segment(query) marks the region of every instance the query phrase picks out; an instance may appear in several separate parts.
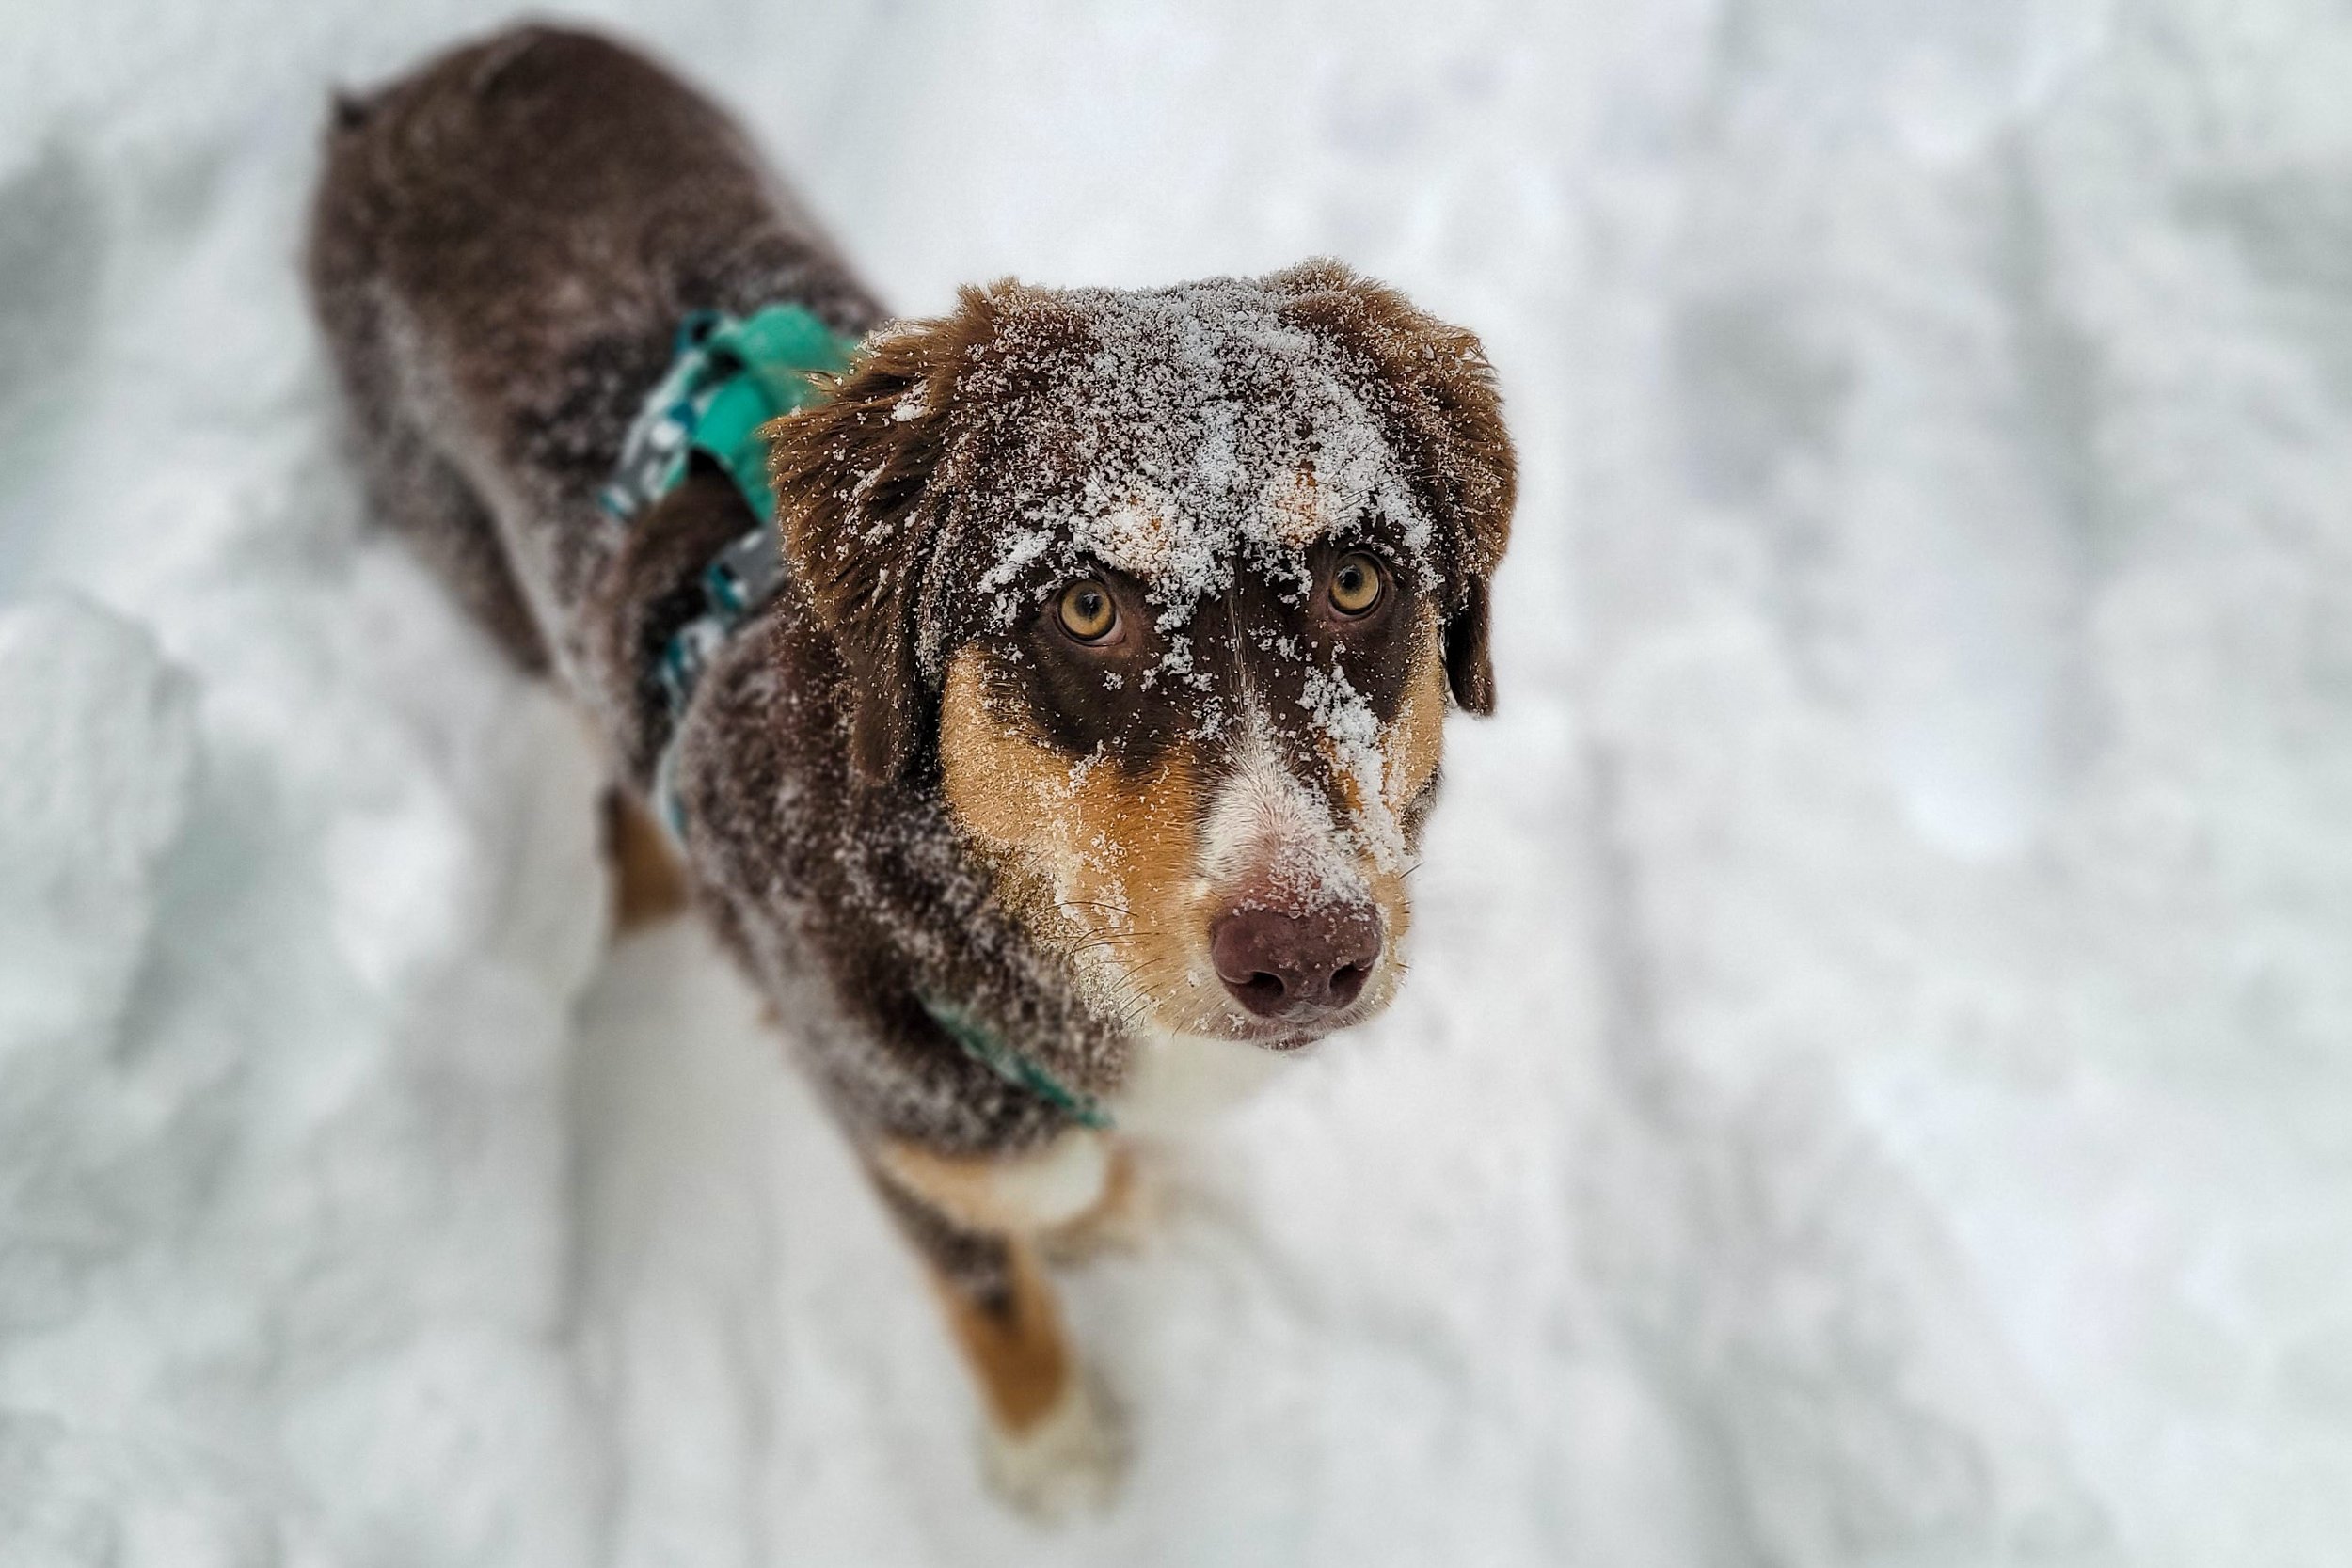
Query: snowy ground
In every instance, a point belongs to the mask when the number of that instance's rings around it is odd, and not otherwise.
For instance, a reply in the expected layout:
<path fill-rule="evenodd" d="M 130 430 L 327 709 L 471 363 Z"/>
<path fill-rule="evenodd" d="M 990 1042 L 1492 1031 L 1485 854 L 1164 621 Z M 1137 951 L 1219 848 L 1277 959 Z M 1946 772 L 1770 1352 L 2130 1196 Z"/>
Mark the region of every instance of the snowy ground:
<path fill-rule="evenodd" d="M 892 300 L 926 310 L 964 278 L 1142 283 L 1336 253 L 1482 332 L 1502 370 L 1527 471 L 1518 541 L 1499 590 L 1501 717 L 1455 726 L 1406 999 L 1183 1154 L 1181 1203 L 1160 1248 L 1074 1282 L 1073 1311 L 1134 1414 L 1141 1461 L 1114 1515 L 1047 1538 L 995 1511 L 974 1478 L 971 1402 L 911 1270 L 740 987 L 686 927 L 606 951 L 586 748 L 562 707 L 506 674 L 399 551 L 361 531 L 291 266 L 321 98 L 485 20 L 461 5 L 18 3 L 0 63 L 0 1560 L 14 1564 L 1484 1563 L 2323 1565 L 2352 1551 L 2352 17 L 2324 0 L 1664 0 L 1532 8 L 647 5 L 634 23 L 753 121 Z"/>

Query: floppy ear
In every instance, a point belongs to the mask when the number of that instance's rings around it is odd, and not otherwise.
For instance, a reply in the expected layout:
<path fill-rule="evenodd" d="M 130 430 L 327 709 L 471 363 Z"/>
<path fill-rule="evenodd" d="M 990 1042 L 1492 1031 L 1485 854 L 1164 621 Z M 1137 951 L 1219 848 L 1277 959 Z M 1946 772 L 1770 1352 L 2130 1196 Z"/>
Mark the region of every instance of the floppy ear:
<path fill-rule="evenodd" d="M 955 316 L 887 326 L 866 341 L 825 400 L 765 427 L 787 564 L 806 587 L 848 673 L 851 768 L 862 781 L 878 784 L 908 772 L 923 753 L 934 694 L 927 689 L 919 653 L 926 573 L 942 529 L 944 508 L 934 482 L 947 458 L 950 408 L 970 345 L 987 329 L 991 303 L 981 292 L 967 289 Z"/>
<path fill-rule="evenodd" d="M 1459 706 L 1477 715 L 1491 713 L 1496 700 L 1487 630 L 1490 579 L 1505 550 L 1516 495 L 1516 458 L 1502 418 L 1493 371 L 1475 334 L 1440 322 L 1384 285 L 1360 277 L 1338 261 L 1320 258 L 1271 276 L 1266 284 L 1292 296 L 1284 315 L 1322 330 L 1364 356 L 1375 372 L 1410 478 L 1437 523 L 1443 590 L 1442 642 L 1449 685 Z"/>

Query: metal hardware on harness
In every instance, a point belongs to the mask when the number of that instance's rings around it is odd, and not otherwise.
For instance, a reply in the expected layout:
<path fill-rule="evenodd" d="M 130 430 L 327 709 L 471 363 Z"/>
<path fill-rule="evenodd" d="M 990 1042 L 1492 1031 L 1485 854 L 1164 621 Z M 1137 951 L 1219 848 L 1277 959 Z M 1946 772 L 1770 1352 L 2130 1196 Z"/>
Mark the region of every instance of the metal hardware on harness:
<path fill-rule="evenodd" d="M 657 814 L 674 835 L 683 838 L 684 813 L 672 784 L 676 733 L 705 670 L 739 626 L 772 598 L 785 575 L 761 431 L 772 419 L 806 406 L 820 395 L 811 377 L 846 370 L 855 341 L 834 332 L 803 306 L 771 306 L 740 318 L 711 310 L 694 311 L 679 325 L 673 365 L 651 392 L 625 436 L 612 476 L 598 493 L 599 506 L 617 522 L 628 524 L 683 483 L 699 452 L 728 476 L 757 522 L 727 546 L 697 576 L 702 608 L 666 640 L 652 673 L 672 728 L 654 772 Z"/>
<path fill-rule="evenodd" d="M 709 309 L 691 313 L 677 330 L 672 366 L 649 395 L 626 436 L 612 476 L 598 495 L 605 512 L 626 523 L 681 483 L 697 451 L 725 471 L 763 526 L 773 519 L 774 499 L 766 472 L 766 451 L 758 433 L 771 420 L 806 405 L 818 396 L 810 376 L 846 370 L 853 341 L 835 333 L 803 306 L 770 306 L 740 319 Z"/>

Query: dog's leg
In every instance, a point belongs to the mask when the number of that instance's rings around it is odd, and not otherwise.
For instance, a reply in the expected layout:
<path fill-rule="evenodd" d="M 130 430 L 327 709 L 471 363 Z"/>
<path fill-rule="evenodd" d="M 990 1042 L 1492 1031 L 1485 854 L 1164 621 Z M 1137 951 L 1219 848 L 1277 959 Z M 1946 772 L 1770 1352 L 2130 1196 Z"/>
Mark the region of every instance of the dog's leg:
<path fill-rule="evenodd" d="M 396 408 L 372 312 L 361 312 L 350 348 L 348 414 L 373 512 L 379 522 L 400 533 L 514 663 L 532 673 L 546 673 L 551 660 L 487 508 L 456 468 Z"/>
<path fill-rule="evenodd" d="M 1033 1151 L 1005 1159 L 946 1158 L 914 1145 L 885 1142 L 875 1150 L 875 1160 L 886 1176 L 958 1224 L 978 1230 L 1034 1237 L 1049 1262 L 1074 1263 L 1106 1251 L 1136 1251 L 1148 1231 L 1158 1203 L 1127 1140 L 1076 1129 Z"/>
<path fill-rule="evenodd" d="M 626 791 L 614 785 L 605 795 L 604 847 L 613 873 L 615 928 L 620 935 L 676 913 L 687 906 L 688 893 L 684 870 L 669 842 L 644 807 Z"/>
<path fill-rule="evenodd" d="M 885 1178 L 948 1221 L 974 1231 L 1032 1237 L 1075 1223 L 1099 1207 L 1111 1191 L 1118 1159 L 1112 1141 L 1103 1132 L 1075 1128 L 1030 1150 L 1002 1157 L 945 1157 L 914 1144 L 885 1140 L 873 1150 L 875 1164 Z"/>
<path fill-rule="evenodd" d="M 985 1468 L 992 1484 L 1019 1510 L 1048 1521 L 1105 1503 L 1125 1466 L 1125 1446 L 1103 1393 L 1076 1363 L 1064 1334 L 1058 1307 L 1030 1234 L 974 1227 L 948 1215 L 900 1176 L 883 1169 L 878 1183 L 922 1259 L 959 1350 L 976 1377 L 987 1418 Z"/>
<path fill-rule="evenodd" d="M 1041 1249 L 1048 1261 L 1058 1265 L 1078 1264 L 1108 1253 L 1139 1252 L 1160 1218 L 1166 1199 L 1164 1192 L 1145 1166 L 1132 1142 L 1120 1138 L 1110 1141 L 1108 1167 L 1100 1196 L 1091 1207 L 1041 1233 Z"/>

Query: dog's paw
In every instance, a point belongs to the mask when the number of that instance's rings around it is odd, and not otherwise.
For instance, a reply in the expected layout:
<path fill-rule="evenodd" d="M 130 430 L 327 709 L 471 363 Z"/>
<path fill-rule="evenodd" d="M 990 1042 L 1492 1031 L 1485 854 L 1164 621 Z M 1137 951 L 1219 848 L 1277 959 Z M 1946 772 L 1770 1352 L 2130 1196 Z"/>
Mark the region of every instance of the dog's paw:
<path fill-rule="evenodd" d="M 1062 1266 L 1082 1263 L 1106 1254 L 1133 1255 L 1141 1252 L 1157 1228 L 1169 1201 L 1165 1180 L 1133 1144 L 1122 1140 L 1114 1147 L 1101 1198 L 1088 1211 L 1040 1236 L 1041 1248 L 1049 1261 Z"/>
<path fill-rule="evenodd" d="M 1019 1433 L 1007 1432 L 991 1423 L 985 1433 L 983 1472 L 991 1487 L 1014 1510 L 1041 1524 L 1058 1524 L 1080 1513 L 1100 1513 L 1111 1502 L 1129 1465 L 1130 1448 L 1120 1411 L 1095 1379 L 1084 1375 L 1073 1378 L 1061 1402 Z"/>

